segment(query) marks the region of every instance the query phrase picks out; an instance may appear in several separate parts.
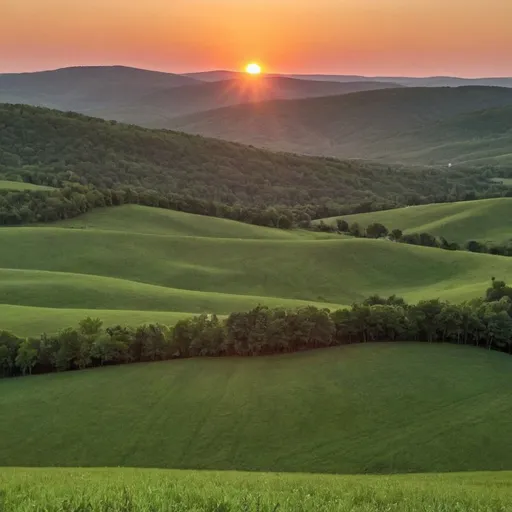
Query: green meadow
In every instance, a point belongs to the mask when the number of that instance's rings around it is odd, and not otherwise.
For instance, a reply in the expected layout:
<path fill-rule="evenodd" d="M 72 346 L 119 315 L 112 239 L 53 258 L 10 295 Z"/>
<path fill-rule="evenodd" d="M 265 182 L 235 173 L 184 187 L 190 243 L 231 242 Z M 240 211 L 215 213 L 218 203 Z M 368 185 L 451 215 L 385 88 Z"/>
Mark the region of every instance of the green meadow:
<path fill-rule="evenodd" d="M 53 332 L 65 326 L 74 325 L 81 316 L 98 316 L 108 323 L 137 324 L 150 321 L 172 323 L 180 317 L 203 312 L 222 314 L 251 308 L 259 304 L 288 307 L 312 304 L 333 309 L 353 303 L 375 293 L 383 295 L 398 294 L 412 302 L 427 298 L 441 298 L 457 302 L 482 296 L 492 276 L 507 280 L 512 274 L 512 259 L 482 254 L 456 253 L 377 240 L 358 239 L 300 231 L 274 230 L 231 221 L 139 206 L 124 206 L 91 212 L 79 218 L 48 226 L 4 228 L 0 230 L 0 298 L 1 326 L 22 335 L 38 335 L 42 330 Z"/>

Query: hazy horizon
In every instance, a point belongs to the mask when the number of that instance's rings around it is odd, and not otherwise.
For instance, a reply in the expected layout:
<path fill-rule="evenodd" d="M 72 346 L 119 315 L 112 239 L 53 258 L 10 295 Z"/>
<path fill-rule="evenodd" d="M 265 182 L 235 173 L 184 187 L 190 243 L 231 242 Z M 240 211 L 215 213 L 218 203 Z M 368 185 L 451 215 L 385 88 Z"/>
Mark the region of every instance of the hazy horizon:
<path fill-rule="evenodd" d="M 512 32 L 509 27 L 512 16 L 512 3 L 504 0 L 415 0 L 342 0 L 280 0 L 255 0 L 248 2 L 233 0 L 190 0 L 180 3 L 161 0 L 147 0 L 143 3 L 127 0 L 72 2 L 65 0 L 4 0 L 0 22 L 0 73 L 28 72 L 75 66 L 95 66 L 118 65 L 182 74 L 204 70 L 230 69 L 241 70 L 248 61 L 258 61 L 269 74 L 323 74 L 373 76 L 403 76 L 414 77 L 455 76 L 464 78 L 507 77 L 512 75 L 512 67 L 509 54 L 512 47 Z"/>
<path fill-rule="evenodd" d="M 189 75 L 220 72 L 235 73 L 245 74 L 243 69 L 227 69 L 223 68 L 213 69 L 201 69 L 183 72 L 171 70 L 154 69 L 134 66 L 127 64 L 120 64 L 116 63 L 110 64 L 96 64 L 81 64 L 58 67 L 37 69 L 21 71 L 0 71 L 0 75 L 49 72 L 77 68 L 127 68 L 142 71 L 183 75 Z M 512 78 L 512 74 L 497 76 L 486 75 L 465 76 L 453 74 L 437 75 L 393 75 L 389 74 L 371 75 L 372 74 L 362 75 L 321 72 L 312 71 L 307 73 L 292 72 L 285 73 L 276 72 L 270 73 L 263 73 L 262 76 L 290 76 L 294 75 L 299 76 L 339 76 L 369 78 L 373 79 L 378 78 L 416 78 L 420 79 L 441 78 L 472 79 L 495 79 Z"/>

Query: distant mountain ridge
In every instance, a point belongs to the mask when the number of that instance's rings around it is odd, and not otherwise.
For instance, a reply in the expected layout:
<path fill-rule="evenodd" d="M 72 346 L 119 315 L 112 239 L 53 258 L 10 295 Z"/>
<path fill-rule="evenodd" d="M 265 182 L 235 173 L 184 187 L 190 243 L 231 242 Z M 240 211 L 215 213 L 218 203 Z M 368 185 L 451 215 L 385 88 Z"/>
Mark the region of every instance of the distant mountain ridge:
<path fill-rule="evenodd" d="M 369 82 L 392 83 L 398 85 L 409 87 L 456 87 L 468 85 L 508 87 L 512 87 L 512 77 L 492 77 L 466 78 L 450 76 L 417 77 L 395 76 L 376 76 L 354 75 L 319 74 L 271 74 L 267 76 L 279 76 L 304 80 L 338 82 L 342 83 L 361 82 Z M 243 74 L 242 72 L 223 70 L 200 72 L 185 74 L 184 76 L 198 80 L 209 82 L 234 78 Z"/>
<path fill-rule="evenodd" d="M 29 73 L 11 74 L 0 74 L 0 102 L 22 103 L 64 110 L 78 110 L 85 112 L 107 105 L 122 104 L 149 92 L 167 88 L 197 84 L 201 83 L 190 78 L 179 75 L 138 69 L 121 66 L 97 67 L 77 67 Z"/>
<path fill-rule="evenodd" d="M 394 87 L 398 85 L 378 82 L 357 82 L 347 83 L 320 81 L 311 81 L 275 76 L 250 77 L 246 74 L 230 75 L 225 80 L 208 82 L 201 81 L 185 76 L 117 66 L 109 67 L 79 67 L 32 73 L 0 75 L 0 102 L 25 104 L 78 112 L 99 117 L 153 127 L 165 127 L 170 118 L 242 103 L 250 103 L 274 99 L 293 99 L 343 94 L 358 91 Z"/>

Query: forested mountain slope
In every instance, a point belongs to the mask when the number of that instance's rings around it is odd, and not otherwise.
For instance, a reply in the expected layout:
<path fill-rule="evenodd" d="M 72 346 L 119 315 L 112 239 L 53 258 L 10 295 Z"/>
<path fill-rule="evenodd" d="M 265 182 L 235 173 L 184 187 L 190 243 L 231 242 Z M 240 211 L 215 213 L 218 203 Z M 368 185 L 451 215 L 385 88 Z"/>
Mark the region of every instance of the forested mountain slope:
<path fill-rule="evenodd" d="M 351 158 L 365 158 L 426 163 L 471 162 L 497 162 L 510 160 L 512 89 L 491 87 L 461 87 L 457 88 L 408 88 L 361 92 L 342 96 L 300 100 L 289 102 L 278 101 L 266 102 L 251 106 L 243 105 L 221 109 L 177 119 L 172 127 L 189 132 L 263 146 L 273 149 Z"/>
<path fill-rule="evenodd" d="M 25 106 L 0 105 L 0 176 L 42 184 L 57 186 L 69 180 L 106 188 L 129 186 L 146 190 L 155 189 L 160 193 L 177 193 L 207 200 L 215 200 L 223 203 L 264 206 L 313 204 L 324 206 L 328 204 L 344 206 L 368 202 L 406 203 L 410 201 L 431 202 L 437 198 L 462 197 L 469 193 L 484 193 L 491 188 L 504 189 L 502 185 L 492 183 L 477 171 L 418 168 L 413 168 L 276 153 L 237 144 L 174 132 L 150 130 L 78 115 Z"/>

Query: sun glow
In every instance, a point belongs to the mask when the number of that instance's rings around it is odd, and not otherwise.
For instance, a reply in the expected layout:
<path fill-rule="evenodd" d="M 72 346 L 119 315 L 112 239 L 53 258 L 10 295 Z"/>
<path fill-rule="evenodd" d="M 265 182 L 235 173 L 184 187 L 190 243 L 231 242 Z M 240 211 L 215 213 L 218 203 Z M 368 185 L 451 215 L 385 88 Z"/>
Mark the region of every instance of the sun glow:
<path fill-rule="evenodd" d="M 262 70 L 260 65 L 256 63 L 251 63 L 247 65 L 245 69 L 248 74 L 253 75 L 260 75 Z"/>

